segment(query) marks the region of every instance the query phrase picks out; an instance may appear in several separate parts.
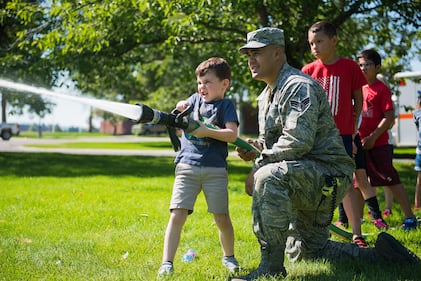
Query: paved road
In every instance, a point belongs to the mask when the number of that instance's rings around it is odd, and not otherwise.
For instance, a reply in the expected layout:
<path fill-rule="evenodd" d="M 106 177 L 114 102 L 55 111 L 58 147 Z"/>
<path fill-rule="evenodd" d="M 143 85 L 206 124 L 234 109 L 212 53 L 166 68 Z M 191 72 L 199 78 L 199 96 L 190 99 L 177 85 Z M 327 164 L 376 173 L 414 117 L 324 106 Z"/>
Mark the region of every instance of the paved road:
<path fill-rule="evenodd" d="M 116 136 L 110 136 L 108 137 L 84 137 L 73 139 L 39 139 L 19 137 L 13 137 L 8 141 L 4 141 L 0 139 L 0 152 L 43 152 L 71 154 L 107 155 L 132 155 L 155 156 L 160 156 L 175 157 L 177 153 L 172 150 L 139 150 L 117 149 L 91 149 L 55 148 L 39 148 L 29 146 L 32 144 L 56 144 L 74 142 L 145 142 L 162 141 L 167 139 L 160 137 Z M 395 158 L 394 161 L 413 162 L 413 158 L 405 158 L 401 159 Z M 231 152 L 230 156 L 237 156 L 237 152 Z"/>
<path fill-rule="evenodd" d="M 91 138 L 87 137 L 72 139 L 39 139 L 19 137 L 13 137 L 8 141 L 4 141 L 0 140 L 0 152 L 49 152 L 71 154 L 109 155 L 132 155 L 155 156 L 164 156 L 175 157 L 177 152 L 170 150 L 139 150 L 117 149 L 92 149 L 56 148 L 45 148 L 31 147 L 30 144 L 57 144 L 73 142 L 141 142 L 162 141 L 164 138 L 154 137 L 119 136 L 112 136 L 108 137 L 93 137 Z"/>

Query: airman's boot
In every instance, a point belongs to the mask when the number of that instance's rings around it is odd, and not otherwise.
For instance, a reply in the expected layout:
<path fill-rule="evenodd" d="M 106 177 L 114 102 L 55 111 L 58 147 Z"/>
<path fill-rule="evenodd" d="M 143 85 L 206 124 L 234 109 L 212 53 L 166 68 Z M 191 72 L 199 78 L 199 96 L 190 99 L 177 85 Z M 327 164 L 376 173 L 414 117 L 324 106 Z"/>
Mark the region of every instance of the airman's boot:
<path fill-rule="evenodd" d="M 321 258 L 329 260 L 342 260 L 346 259 L 353 260 L 363 260 L 376 263 L 377 262 L 391 262 L 395 264 L 399 263 L 406 264 L 421 264 L 421 259 L 404 246 L 392 236 L 385 232 L 381 232 L 378 236 L 374 248 L 360 248 L 356 245 L 352 243 L 342 243 L 329 240 L 328 241 L 323 249 L 321 250 L 316 258 Z"/>
<path fill-rule="evenodd" d="M 394 237 L 387 233 L 383 232 L 378 235 L 377 240 L 375 244 L 375 249 L 378 254 L 383 261 L 390 262 L 395 264 L 399 263 L 406 264 L 414 264 L 421 265 L 421 260 L 415 254 L 405 247 L 398 241 Z"/>
<path fill-rule="evenodd" d="M 287 273 L 283 264 L 284 262 L 284 247 L 268 245 L 265 242 L 261 241 L 261 260 L 258 268 L 248 274 L 244 276 L 230 278 L 231 281 L 251 281 L 256 280 L 260 277 L 266 276 L 267 277 L 272 277 L 279 276 L 286 277 Z"/>
<path fill-rule="evenodd" d="M 316 257 L 317 258 L 325 259 L 330 260 L 366 260 L 372 262 L 377 262 L 379 258 L 377 251 L 373 248 L 359 248 L 356 244 L 352 243 L 344 243 L 328 240 L 325 246 L 319 253 Z"/>

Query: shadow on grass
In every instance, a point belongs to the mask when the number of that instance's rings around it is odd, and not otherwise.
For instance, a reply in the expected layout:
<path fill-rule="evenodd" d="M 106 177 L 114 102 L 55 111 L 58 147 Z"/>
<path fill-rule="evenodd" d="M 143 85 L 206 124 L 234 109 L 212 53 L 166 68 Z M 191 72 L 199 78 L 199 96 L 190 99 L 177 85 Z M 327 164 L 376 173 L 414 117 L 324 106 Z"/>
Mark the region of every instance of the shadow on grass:
<path fill-rule="evenodd" d="M 60 177 L 95 176 L 97 175 L 120 176 L 157 177 L 165 175 L 167 176 L 174 175 L 175 166 L 173 157 L 134 156 L 109 156 L 87 155 L 76 155 L 56 153 L 0 153 L 0 163 L 2 163 L 0 171 L 0 176 L 13 176 L 32 177 L 49 176 Z M 247 175 L 250 168 L 243 166 L 230 163 L 229 166 L 230 173 L 234 174 Z"/>
<path fill-rule="evenodd" d="M 291 264 L 286 266 L 287 272 L 293 276 L 295 276 L 290 280 L 311 281 L 343 281 L 347 280 L 360 281 L 365 281 L 376 280 L 389 281 L 404 280 L 413 281 L 420 280 L 421 268 L 415 264 L 408 264 L 396 261 L 396 263 L 374 262 L 369 262 L 366 260 L 360 259 L 362 260 L 350 260 L 328 261 L 324 260 L 306 261 Z"/>

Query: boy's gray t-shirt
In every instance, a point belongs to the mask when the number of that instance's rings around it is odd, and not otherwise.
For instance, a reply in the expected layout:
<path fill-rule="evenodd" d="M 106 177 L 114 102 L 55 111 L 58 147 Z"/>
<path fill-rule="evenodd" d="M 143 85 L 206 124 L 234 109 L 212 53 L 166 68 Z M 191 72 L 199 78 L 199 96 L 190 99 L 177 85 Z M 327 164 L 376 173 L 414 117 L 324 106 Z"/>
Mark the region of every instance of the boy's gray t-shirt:
<path fill-rule="evenodd" d="M 175 160 L 175 164 L 182 163 L 196 166 L 219 167 L 227 167 L 226 159 L 228 155 L 227 143 L 209 138 L 198 138 L 184 131 L 183 132 L 181 142 L 181 148 Z M 234 122 L 239 123 L 235 107 L 232 101 L 228 99 L 223 99 L 209 103 L 205 103 L 200 97 L 198 93 L 194 93 L 188 100 L 190 105 L 195 106 L 190 116 L 191 118 L 196 120 L 198 119 L 206 124 L 209 124 L 224 129 L 227 122 Z"/>

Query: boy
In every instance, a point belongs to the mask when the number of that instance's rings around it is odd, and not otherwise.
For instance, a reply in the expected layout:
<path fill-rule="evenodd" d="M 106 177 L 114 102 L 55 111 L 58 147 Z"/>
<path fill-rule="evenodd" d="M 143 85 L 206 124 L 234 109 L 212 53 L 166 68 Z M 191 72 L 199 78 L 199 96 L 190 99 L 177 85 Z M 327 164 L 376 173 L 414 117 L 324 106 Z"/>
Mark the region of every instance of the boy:
<path fill-rule="evenodd" d="M 357 129 L 362 106 L 362 86 L 366 84 L 366 80 L 362 74 L 356 62 L 350 59 L 340 57 L 336 52 L 336 47 L 338 40 L 335 26 L 331 23 L 326 21 L 321 21 L 312 25 L 308 31 L 308 40 L 312 53 L 316 58 L 316 60 L 304 66 L 301 70 L 305 73 L 316 79 L 326 92 L 334 120 L 341 136 L 346 150 L 350 158 L 356 152 L 353 143 Z M 360 217 L 361 219 L 360 207 L 362 203 L 362 198 L 357 189 L 350 186 L 343 200 L 343 206 L 339 204 L 339 221 L 334 224 L 339 225 L 346 226 L 348 222 L 348 216 L 353 232 L 353 241 L 358 245 L 364 246 L 365 242 L 362 237 Z M 367 186 L 357 182 L 359 187 Z M 360 179 L 357 174 L 356 180 Z"/>
<path fill-rule="evenodd" d="M 219 230 L 219 236 L 224 256 L 222 260 L 223 265 L 232 272 L 239 270 L 239 265 L 234 256 L 234 234 L 228 207 L 228 180 L 226 159 L 228 155 L 227 142 L 233 142 L 237 137 L 239 123 L 234 104 L 229 100 L 223 98 L 230 85 L 231 73 L 228 63 L 222 58 L 211 58 L 199 64 L 195 71 L 197 79 L 198 93 L 194 94 L 184 101 L 180 101 L 176 106 L 177 110 L 182 111 L 189 105 L 193 106 L 193 117 L 201 126 L 191 133 L 184 132 L 181 141 L 181 149 L 176 158 L 175 178 L 170 206 L 171 213 L 165 236 L 162 263 L 158 273 L 159 277 L 172 273 L 174 257 L 179 244 L 182 228 L 189 214 L 193 213 L 193 207 L 198 194 L 203 190 L 207 203 L 209 212 L 213 213 L 215 222 Z M 214 125 L 220 129 L 213 129 L 206 127 L 201 121 Z"/>
<path fill-rule="evenodd" d="M 395 198 L 400 205 L 405 216 L 403 227 L 405 231 L 411 230 L 417 228 L 417 221 L 411 209 L 408 195 L 401 182 L 398 174 L 393 165 L 391 148 L 388 142 L 389 137 L 387 132 L 393 123 L 394 119 L 394 106 L 391 97 L 391 93 L 387 86 L 376 77 L 381 68 L 381 57 L 375 50 L 364 50 L 358 57 L 358 63 L 368 82 L 363 88 L 363 101 L 362 119 L 359 131 L 363 147 L 366 151 L 367 171 L 372 186 L 389 186 Z"/>

